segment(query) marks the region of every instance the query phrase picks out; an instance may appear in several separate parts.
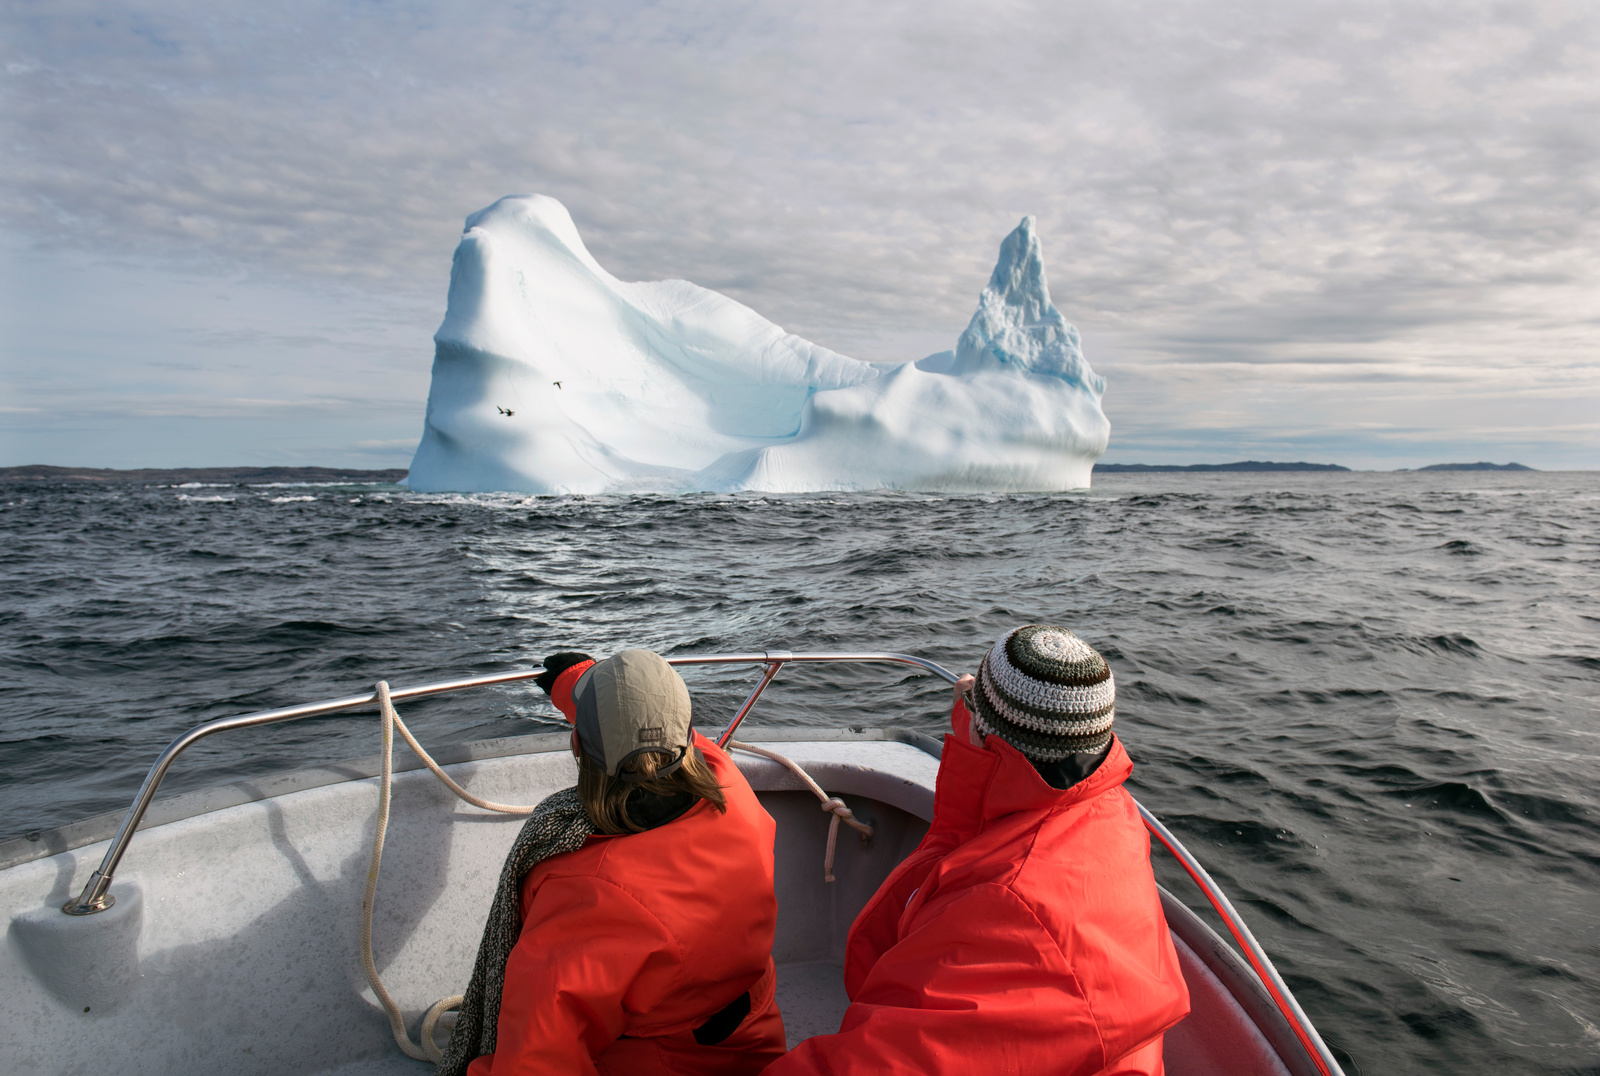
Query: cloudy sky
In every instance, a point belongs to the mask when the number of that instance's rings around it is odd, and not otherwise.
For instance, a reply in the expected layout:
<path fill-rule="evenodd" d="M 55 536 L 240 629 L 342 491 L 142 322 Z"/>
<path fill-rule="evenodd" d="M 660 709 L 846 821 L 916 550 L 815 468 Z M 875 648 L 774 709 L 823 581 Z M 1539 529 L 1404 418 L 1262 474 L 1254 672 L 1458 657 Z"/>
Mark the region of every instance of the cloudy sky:
<path fill-rule="evenodd" d="M 250 463 L 404 466 L 419 436 L 432 350 L 461 219 L 506 193 L 545 192 L 565 202 L 598 260 L 623 279 L 685 278 L 734 296 L 791 331 L 859 359 L 913 359 L 955 344 L 1007 231 L 1036 214 L 1054 295 L 1106 382 L 1112 462 L 1311 459 L 1379 469 L 1483 458 L 1553 468 L 1600 468 L 1600 10 L 1593 3 L 985 1 L 563 3 L 7 0 L 0 24 L 0 465 L 190 466 Z"/>

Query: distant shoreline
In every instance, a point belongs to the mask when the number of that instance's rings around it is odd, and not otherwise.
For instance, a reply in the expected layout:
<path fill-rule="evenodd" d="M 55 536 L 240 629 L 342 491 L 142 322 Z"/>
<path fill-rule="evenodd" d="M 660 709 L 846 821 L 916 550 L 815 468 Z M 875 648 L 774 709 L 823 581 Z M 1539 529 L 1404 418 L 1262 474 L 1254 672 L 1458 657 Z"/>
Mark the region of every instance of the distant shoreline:
<path fill-rule="evenodd" d="M 107 468 L 77 468 L 42 465 L 0 468 L 0 481 L 128 483 L 182 484 L 191 482 L 249 484 L 306 483 L 393 484 L 407 477 L 407 469 L 358 470 L 307 466 L 113 469 Z"/>
<path fill-rule="evenodd" d="M 133 483 L 175 485 L 190 483 L 241 484 L 306 483 L 393 484 L 403 481 L 409 472 L 404 468 L 364 470 L 305 466 L 117 469 L 107 468 L 79 468 L 48 465 L 0 467 L 0 482 L 48 482 Z M 1095 464 L 1094 474 L 1193 473 L 1357 472 L 1343 465 L 1249 460 L 1222 464 Z M 1437 464 L 1419 468 L 1370 473 L 1412 473 L 1432 471 L 1505 471 L 1532 472 L 1537 470 L 1518 463 L 1499 464 L 1482 462 Z"/>
<path fill-rule="evenodd" d="M 1124 473 L 1219 472 L 1332 472 L 1353 473 L 1352 469 L 1341 465 L 1300 462 L 1279 462 L 1250 460 L 1223 464 L 1096 464 L 1093 472 L 1108 474 Z M 1403 473 L 1433 471 L 1535 471 L 1536 469 L 1518 463 L 1498 464 L 1488 462 L 1435 464 L 1419 468 L 1399 468 L 1394 471 L 1373 473 Z"/>

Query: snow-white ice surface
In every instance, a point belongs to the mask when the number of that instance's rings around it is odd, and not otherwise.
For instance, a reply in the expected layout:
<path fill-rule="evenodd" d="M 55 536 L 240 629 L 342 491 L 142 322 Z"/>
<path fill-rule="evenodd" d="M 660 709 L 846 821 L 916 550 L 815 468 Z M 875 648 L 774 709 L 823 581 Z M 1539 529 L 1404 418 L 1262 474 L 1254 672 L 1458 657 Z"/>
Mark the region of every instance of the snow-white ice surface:
<path fill-rule="evenodd" d="M 452 268 L 447 315 L 438 331 L 425 428 L 406 482 L 417 490 L 576 493 L 703 490 L 796 492 L 826 490 L 1028 491 L 1088 487 L 1092 464 L 1106 448 L 1110 428 L 1099 405 L 1104 386 L 1082 357 L 1078 335 L 1051 303 L 1031 216 L 1002 243 L 1000 261 L 956 350 L 901 364 L 856 361 L 789 334 L 730 298 L 684 281 L 625 283 L 608 274 L 587 251 L 566 209 L 555 199 L 537 195 L 504 198 L 469 218 Z"/>

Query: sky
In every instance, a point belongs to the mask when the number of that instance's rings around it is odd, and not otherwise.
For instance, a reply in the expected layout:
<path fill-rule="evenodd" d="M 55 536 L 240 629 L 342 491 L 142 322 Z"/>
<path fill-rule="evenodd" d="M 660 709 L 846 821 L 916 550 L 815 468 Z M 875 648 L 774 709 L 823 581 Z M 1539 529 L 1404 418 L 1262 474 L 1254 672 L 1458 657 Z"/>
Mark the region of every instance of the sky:
<path fill-rule="evenodd" d="M 420 435 L 433 345 L 463 218 L 506 194 L 540 192 L 562 200 L 600 264 L 625 280 L 683 278 L 730 295 L 796 334 L 861 360 L 910 360 L 955 346 L 1008 231 L 1035 214 L 1055 304 L 1081 330 L 1087 359 L 1107 381 L 1108 462 L 1320 461 L 1378 470 L 1481 459 L 1553 469 L 1600 469 L 1600 7 L 1590 3 L 1361 2 L 921 1 L 457 3 L 6 0 L 0 17 L 0 465 L 405 467 Z"/>

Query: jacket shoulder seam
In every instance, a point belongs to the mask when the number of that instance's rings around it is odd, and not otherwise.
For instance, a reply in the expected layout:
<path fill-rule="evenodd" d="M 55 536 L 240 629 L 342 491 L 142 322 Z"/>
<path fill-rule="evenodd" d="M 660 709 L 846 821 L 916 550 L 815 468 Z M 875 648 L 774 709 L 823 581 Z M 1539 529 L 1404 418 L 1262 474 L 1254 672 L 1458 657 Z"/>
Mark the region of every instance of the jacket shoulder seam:
<path fill-rule="evenodd" d="M 1039 932 L 1049 939 L 1052 945 L 1070 972 L 1078 994 L 1087 1009 L 1094 1029 L 1103 1067 L 1111 1062 L 1105 1042 L 1101 1020 L 1096 1011 L 1095 1005 L 1078 974 L 1077 967 L 1061 947 L 1060 942 L 1039 917 L 1033 903 L 1018 893 L 1007 884 L 995 881 L 983 883 L 980 887 L 991 887 L 999 889 L 1011 900 L 1025 910 Z"/>

